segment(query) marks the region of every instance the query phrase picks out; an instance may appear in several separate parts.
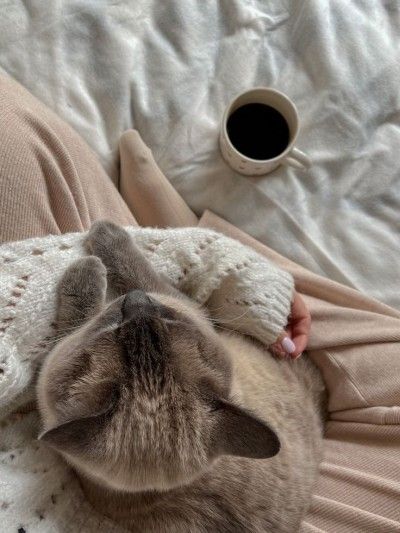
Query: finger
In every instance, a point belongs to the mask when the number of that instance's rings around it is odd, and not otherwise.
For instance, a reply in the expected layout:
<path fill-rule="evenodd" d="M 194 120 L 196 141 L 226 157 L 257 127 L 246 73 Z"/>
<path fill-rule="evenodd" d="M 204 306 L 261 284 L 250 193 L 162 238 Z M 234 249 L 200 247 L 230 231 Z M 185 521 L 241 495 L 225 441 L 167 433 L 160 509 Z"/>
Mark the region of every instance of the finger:
<path fill-rule="evenodd" d="M 292 332 L 292 339 L 295 345 L 295 349 L 291 355 L 293 358 L 297 358 L 306 348 L 311 327 L 311 315 L 305 303 L 299 294 L 296 292 L 292 305 L 292 318 L 291 322 Z"/>
<path fill-rule="evenodd" d="M 295 293 L 291 308 L 291 323 L 294 323 L 306 317 L 310 317 L 310 313 L 304 301 L 298 293 Z"/>
<path fill-rule="evenodd" d="M 299 336 L 294 338 L 293 341 L 295 346 L 295 350 L 289 355 L 294 359 L 298 358 L 304 351 L 306 349 L 307 343 L 307 336 L 303 335 L 299 335 Z"/>
<path fill-rule="evenodd" d="M 310 313 L 304 301 L 296 291 L 291 307 L 291 316 L 290 321 L 286 329 L 278 338 L 275 344 L 276 345 L 275 352 L 279 351 L 281 353 L 283 351 L 295 359 L 304 351 L 307 345 L 311 324 L 311 318 Z"/>
<path fill-rule="evenodd" d="M 278 351 L 283 352 L 285 355 L 293 353 L 295 351 L 296 347 L 291 338 L 290 333 L 289 331 L 285 331 L 281 333 L 281 334 L 273 345 L 275 352 Z"/>
<path fill-rule="evenodd" d="M 274 344 L 277 344 L 282 342 L 284 338 L 288 337 L 291 338 L 292 338 L 292 327 L 289 323 L 286 327 L 278 337 Z"/>
<path fill-rule="evenodd" d="M 275 346 L 281 345 L 280 344 L 284 338 L 288 335 L 287 331 L 284 330 L 278 337 L 276 340 L 273 344 Z"/>
<path fill-rule="evenodd" d="M 305 317 L 293 325 L 292 336 L 292 340 L 295 346 L 295 350 L 292 352 L 291 356 L 295 358 L 299 356 L 306 348 L 308 341 L 309 333 L 311 325 L 311 317 Z"/>
<path fill-rule="evenodd" d="M 284 351 L 280 349 L 276 348 L 272 350 L 273 355 L 278 358 L 280 359 L 284 359 L 289 355 Z"/>
<path fill-rule="evenodd" d="M 279 340 L 272 344 L 269 349 L 272 352 L 274 356 L 279 358 L 283 358 L 287 356 L 286 352 L 284 351 Z"/>

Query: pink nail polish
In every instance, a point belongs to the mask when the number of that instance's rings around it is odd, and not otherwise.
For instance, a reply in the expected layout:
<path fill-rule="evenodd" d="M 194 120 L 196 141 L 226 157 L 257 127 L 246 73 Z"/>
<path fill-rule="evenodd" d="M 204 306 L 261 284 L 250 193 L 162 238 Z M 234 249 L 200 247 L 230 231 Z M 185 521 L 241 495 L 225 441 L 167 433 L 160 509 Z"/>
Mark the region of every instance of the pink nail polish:
<path fill-rule="evenodd" d="M 295 345 L 292 340 L 288 337 L 285 337 L 281 342 L 281 344 L 283 348 L 286 352 L 290 354 L 294 352 L 295 350 Z"/>

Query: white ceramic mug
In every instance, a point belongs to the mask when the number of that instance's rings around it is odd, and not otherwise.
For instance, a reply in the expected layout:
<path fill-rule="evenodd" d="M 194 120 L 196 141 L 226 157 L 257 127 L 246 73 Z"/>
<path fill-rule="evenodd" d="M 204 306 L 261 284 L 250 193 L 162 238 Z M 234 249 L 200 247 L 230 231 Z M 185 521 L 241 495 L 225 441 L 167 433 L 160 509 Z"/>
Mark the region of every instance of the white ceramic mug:
<path fill-rule="evenodd" d="M 305 169 L 311 166 L 311 159 L 304 153 L 294 146 L 299 130 L 299 122 L 297 110 L 293 102 L 284 94 L 277 90 L 265 87 L 258 87 L 240 94 L 234 98 L 224 113 L 220 135 L 220 147 L 222 155 L 231 168 L 241 174 L 248 175 L 261 175 L 269 173 L 281 164 L 288 165 L 300 169 Z M 229 137 L 227 130 L 227 122 L 232 113 L 240 107 L 252 103 L 265 104 L 274 108 L 285 118 L 289 128 L 289 142 L 285 150 L 274 158 L 262 160 L 254 159 L 250 158 L 243 154 L 234 147 Z"/>

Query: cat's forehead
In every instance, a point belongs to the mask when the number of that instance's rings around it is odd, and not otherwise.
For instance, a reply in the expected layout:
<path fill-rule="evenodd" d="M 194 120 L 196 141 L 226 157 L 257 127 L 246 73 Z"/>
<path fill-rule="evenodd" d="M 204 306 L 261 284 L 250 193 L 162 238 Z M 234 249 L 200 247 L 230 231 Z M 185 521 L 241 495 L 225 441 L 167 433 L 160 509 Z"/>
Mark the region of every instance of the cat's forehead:
<path fill-rule="evenodd" d="M 178 298 L 170 295 L 157 293 L 149 293 L 149 296 L 162 305 L 174 311 L 178 315 L 186 318 L 186 320 L 190 321 L 202 328 L 210 325 L 203 309 L 196 303 L 183 298 Z"/>
<path fill-rule="evenodd" d="M 197 383 L 199 376 L 204 375 L 204 351 L 210 351 L 217 342 L 214 329 L 198 305 L 185 299 L 154 293 L 147 293 L 150 303 L 143 297 L 138 303 L 133 302 L 133 307 L 138 307 L 137 312 L 134 308 L 125 320 L 123 312 L 123 297 L 111 302 L 103 313 L 90 321 L 69 337 L 62 349 L 69 352 L 80 351 L 83 357 L 89 356 L 93 364 L 92 368 L 102 375 L 107 371 L 112 373 L 111 379 L 117 379 L 119 383 L 130 383 L 129 389 L 142 390 L 145 396 L 175 388 L 182 384 L 186 386 Z M 114 361 L 114 366 L 109 364 L 110 359 Z"/>

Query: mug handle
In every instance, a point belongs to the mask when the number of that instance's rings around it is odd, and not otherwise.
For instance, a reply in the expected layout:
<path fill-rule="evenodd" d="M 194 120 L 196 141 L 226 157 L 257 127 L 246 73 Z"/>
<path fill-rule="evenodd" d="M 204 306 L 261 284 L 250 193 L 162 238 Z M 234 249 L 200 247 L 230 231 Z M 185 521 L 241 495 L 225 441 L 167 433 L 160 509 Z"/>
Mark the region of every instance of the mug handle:
<path fill-rule="evenodd" d="M 303 170 L 309 168 L 312 164 L 312 159 L 299 149 L 295 147 L 289 152 L 289 154 L 282 162 L 283 164 L 299 169 Z"/>

